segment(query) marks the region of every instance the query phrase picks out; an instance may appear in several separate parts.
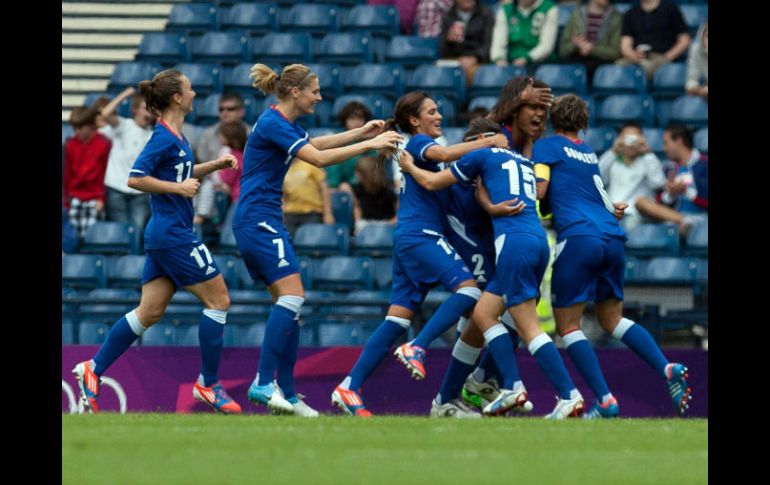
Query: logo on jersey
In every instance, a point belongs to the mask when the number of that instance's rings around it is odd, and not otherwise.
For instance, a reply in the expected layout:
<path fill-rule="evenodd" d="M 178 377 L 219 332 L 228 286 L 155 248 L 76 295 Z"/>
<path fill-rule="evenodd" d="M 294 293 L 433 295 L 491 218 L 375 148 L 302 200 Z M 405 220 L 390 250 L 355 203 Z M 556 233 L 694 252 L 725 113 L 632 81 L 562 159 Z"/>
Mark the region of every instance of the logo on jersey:
<path fill-rule="evenodd" d="M 178 155 L 180 157 L 185 157 L 187 155 L 185 151 L 180 149 L 180 151 Z"/>
<path fill-rule="evenodd" d="M 286 260 L 282 258 L 278 264 L 278 266 L 279 268 L 284 267 L 289 265 L 289 264 Z"/>
<path fill-rule="evenodd" d="M 215 272 L 215 270 L 212 266 L 208 266 L 207 271 L 206 269 L 205 275 L 208 275 L 214 272 Z"/>

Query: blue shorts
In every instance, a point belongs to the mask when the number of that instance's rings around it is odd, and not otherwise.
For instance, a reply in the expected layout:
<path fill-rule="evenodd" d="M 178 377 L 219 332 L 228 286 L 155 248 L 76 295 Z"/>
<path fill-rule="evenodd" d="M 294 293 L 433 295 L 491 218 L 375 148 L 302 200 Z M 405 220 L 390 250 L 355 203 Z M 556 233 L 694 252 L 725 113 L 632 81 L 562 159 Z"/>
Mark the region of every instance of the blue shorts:
<path fill-rule="evenodd" d="M 408 308 L 413 311 L 417 311 L 431 287 L 440 282 L 449 291 L 453 291 L 461 282 L 474 278 L 464 262 L 441 233 L 425 230 L 425 232 L 402 235 L 395 239 L 393 254 L 393 278 L 391 304 L 402 306 Z"/>
<path fill-rule="evenodd" d="M 188 243 L 167 248 L 153 249 L 146 249 L 146 258 L 142 278 L 142 285 L 159 277 L 166 276 L 178 287 L 190 286 L 213 278 L 220 274 L 220 270 L 208 249 L 204 244 L 197 240 L 192 243 Z"/>
<path fill-rule="evenodd" d="M 299 273 L 299 266 L 291 242 L 289 234 L 281 222 L 272 221 L 270 222 L 264 221 L 254 225 L 234 227 L 233 231 L 239 251 L 253 280 L 261 279 L 268 285 L 291 274 Z"/>
<path fill-rule="evenodd" d="M 494 245 L 492 241 L 485 242 L 490 237 L 478 237 L 474 235 L 466 233 L 466 237 L 470 238 L 474 244 L 458 234 L 450 228 L 446 230 L 446 238 L 451 245 L 462 258 L 468 268 L 470 268 L 473 276 L 481 290 L 485 289 L 491 279 L 493 278 L 495 270 L 495 260 Z"/>
<path fill-rule="evenodd" d="M 551 293 L 552 307 L 563 308 L 579 303 L 591 301 L 600 302 L 612 298 L 622 301 L 624 296 L 623 289 L 625 263 L 623 238 L 605 238 L 590 236 L 574 236 L 556 243 L 556 252 L 551 280 Z"/>
<path fill-rule="evenodd" d="M 487 287 L 486 291 L 503 297 L 507 309 L 530 299 L 539 297 L 539 287 L 550 259 L 550 250 L 546 238 L 529 233 L 501 234 L 495 241 L 497 253 L 496 276 Z"/>

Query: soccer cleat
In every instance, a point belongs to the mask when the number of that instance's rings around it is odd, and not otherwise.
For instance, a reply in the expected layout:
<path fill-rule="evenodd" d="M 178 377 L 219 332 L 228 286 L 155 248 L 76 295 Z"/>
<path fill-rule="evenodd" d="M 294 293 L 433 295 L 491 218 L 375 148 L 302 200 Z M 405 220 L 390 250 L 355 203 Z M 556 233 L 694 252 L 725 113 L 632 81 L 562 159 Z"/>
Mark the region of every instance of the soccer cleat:
<path fill-rule="evenodd" d="M 557 403 L 553 411 L 544 417 L 547 419 L 564 419 L 568 417 L 576 417 L 581 416 L 584 412 L 584 401 L 581 397 L 574 399 L 562 399 L 557 396 Z"/>
<path fill-rule="evenodd" d="M 372 413 L 366 409 L 360 394 L 352 390 L 342 388 L 341 386 L 337 386 L 333 392 L 331 398 L 332 404 L 336 406 L 346 413 L 352 416 L 365 417 L 371 417 Z"/>
<path fill-rule="evenodd" d="M 497 398 L 500 392 L 499 386 L 495 378 L 491 378 L 486 381 L 482 382 L 477 381 L 471 373 L 467 378 L 464 384 L 461 395 L 466 404 L 481 410 L 491 402 Z"/>
<path fill-rule="evenodd" d="M 80 401 L 84 409 L 91 413 L 99 413 L 98 398 L 100 389 L 101 379 L 93 371 L 91 361 L 85 361 L 78 364 L 73 368 L 72 372 L 77 379 L 80 393 Z"/>
<path fill-rule="evenodd" d="M 529 400 L 526 389 L 522 386 L 517 390 L 501 389 L 499 395 L 482 409 L 485 415 L 498 415 L 506 413 L 508 410 L 515 409 L 520 413 L 527 413 L 531 411 L 533 406 Z"/>
<path fill-rule="evenodd" d="M 421 380 L 425 378 L 426 372 L 424 367 L 425 351 L 422 347 L 414 346 L 409 343 L 406 343 L 397 348 L 394 354 L 398 360 L 406 366 L 412 377 L 417 380 Z"/>
<path fill-rule="evenodd" d="M 206 387 L 196 382 L 193 388 L 193 397 L 197 400 L 208 404 L 216 412 L 224 414 L 237 414 L 241 413 L 241 408 L 239 404 L 232 399 L 218 382 L 210 387 Z"/>
<path fill-rule="evenodd" d="M 462 419 L 473 419 L 482 417 L 480 414 L 467 405 L 460 399 L 455 399 L 443 404 L 438 404 L 434 398 L 431 406 L 430 417 L 435 418 L 441 418 L 446 417 Z"/>
<path fill-rule="evenodd" d="M 613 395 L 606 403 L 601 403 L 597 400 L 595 400 L 593 406 L 583 415 L 583 419 L 591 420 L 592 419 L 613 418 L 619 416 L 619 407 L 616 399 Z"/>
<path fill-rule="evenodd" d="M 258 387 L 257 382 L 253 382 L 249 388 L 247 394 L 249 400 L 255 404 L 264 404 L 275 414 L 289 414 L 293 413 L 294 409 L 293 405 L 285 399 L 279 387 L 272 382 Z"/>
<path fill-rule="evenodd" d="M 674 363 L 666 366 L 667 385 L 673 401 L 677 414 L 684 415 L 689 408 L 689 404 L 692 398 L 692 389 L 687 385 L 688 369 L 683 365 L 678 363 Z"/>
<path fill-rule="evenodd" d="M 318 411 L 312 408 L 304 402 L 305 395 L 297 394 L 295 398 L 296 402 L 289 401 L 293 407 L 293 415 L 303 417 L 311 418 L 315 418 L 319 417 Z"/>

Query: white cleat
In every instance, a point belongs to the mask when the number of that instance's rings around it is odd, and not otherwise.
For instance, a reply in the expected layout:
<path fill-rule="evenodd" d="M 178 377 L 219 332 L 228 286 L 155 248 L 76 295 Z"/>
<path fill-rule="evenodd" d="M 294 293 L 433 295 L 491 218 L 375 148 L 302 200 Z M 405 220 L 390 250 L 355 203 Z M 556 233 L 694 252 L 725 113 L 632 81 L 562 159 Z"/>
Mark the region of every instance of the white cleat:
<path fill-rule="evenodd" d="M 545 419 L 554 419 L 558 420 L 567 418 L 568 417 L 579 417 L 583 415 L 585 409 L 585 405 L 582 397 L 567 400 L 557 397 L 557 403 L 553 411 L 549 414 L 545 416 Z"/>
<path fill-rule="evenodd" d="M 516 409 L 520 413 L 529 413 L 532 409 L 532 404 L 528 399 L 528 395 L 525 388 L 522 386 L 516 390 L 501 389 L 498 397 L 483 408 L 484 415 L 501 415 L 512 409 Z"/>
<path fill-rule="evenodd" d="M 471 373 L 467 378 L 464 384 L 462 392 L 462 397 L 466 404 L 473 406 L 481 410 L 498 397 L 500 393 L 499 386 L 495 378 L 491 378 L 486 381 L 482 382 L 477 381 Z"/>
<path fill-rule="evenodd" d="M 302 417 L 311 418 L 315 418 L 319 417 L 319 412 L 308 405 L 303 400 L 305 396 L 298 394 L 296 396 L 298 400 L 296 403 L 292 403 L 293 409 L 293 415 Z"/>
<path fill-rule="evenodd" d="M 443 404 L 438 404 L 434 398 L 431 406 L 430 417 L 435 418 L 447 418 L 470 419 L 475 419 L 483 417 L 459 399 L 455 399 Z"/>

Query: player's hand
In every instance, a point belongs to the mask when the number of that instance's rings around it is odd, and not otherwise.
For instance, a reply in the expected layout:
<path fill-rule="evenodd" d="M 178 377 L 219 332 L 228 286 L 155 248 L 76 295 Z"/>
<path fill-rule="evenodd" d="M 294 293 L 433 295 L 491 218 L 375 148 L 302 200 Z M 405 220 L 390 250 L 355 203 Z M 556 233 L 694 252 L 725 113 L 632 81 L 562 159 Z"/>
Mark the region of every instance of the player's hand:
<path fill-rule="evenodd" d="M 503 133 L 499 133 L 489 138 L 492 142 L 492 146 L 503 148 L 509 148 L 509 143 L 507 138 Z"/>
<path fill-rule="evenodd" d="M 397 149 L 399 143 L 403 142 L 403 137 L 395 131 L 389 130 L 380 134 L 371 140 L 371 148 L 377 150 L 386 148 Z"/>
<path fill-rule="evenodd" d="M 231 154 L 227 154 L 214 161 L 218 170 L 229 168 L 237 169 L 238 165 L 238 161 L 236 157 Z"/>
<path fill-rule="evenodd" d="M 487 208 L 487 212 L 493 217 L 506 216 L 511 216 L 519 214 L 525 209 L 526 205 L 525 201 L 521 201 L 517 198 L 515 198 L 510 200 L 504 201 L 497 204 L 492 204 Z"/>
<path fill-rule="evenodd" d="M 385 123 L 385 121 L 377 119 L 379 120 L 372 120 L 368 121 L 365 125 L 361 127 L 361 138 L 368 139 L 372 138 L 378 134 Z"/>
<path fill-rule="evenodd" d="M 177 194 L 189 198 L 193 198 L 197 193 L 199 189 L 200 185 L 200 181 L 195 178 L 189 178 L 178 184 Z"/>
<path fill-rule="evenodd" d="M 624 216 L 625 211 L 628 206 L 628 204 L 623 202 L 619 202 L 617 203 L 613 203 L 615 210 L 613 214 L 616 218 L 616 219 L 621 220 Z"/>
<path fill-rule="evenodd" d="M 554 97 L 550 87 L 535 88 L 530 81 L 522 92 L 518 96 L 527 104 L 543 104 L 550 107 L 553 103 Z"/>
<path fill-rule="evenodd" d="M 414 160 L 410 153 L 406 151 L 403 151 L 398 161 L 399 165 L 401 169 L 404 173 L 410 173 L 414 167 L 415 169 Z"/>

